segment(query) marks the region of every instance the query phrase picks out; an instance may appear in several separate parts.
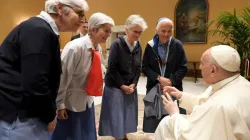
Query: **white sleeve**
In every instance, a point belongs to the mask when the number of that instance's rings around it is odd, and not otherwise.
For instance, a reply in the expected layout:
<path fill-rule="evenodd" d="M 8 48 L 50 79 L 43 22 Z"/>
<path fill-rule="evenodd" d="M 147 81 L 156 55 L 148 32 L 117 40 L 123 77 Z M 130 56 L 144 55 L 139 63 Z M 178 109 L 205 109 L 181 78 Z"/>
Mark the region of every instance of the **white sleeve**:
<path fill-rule="evenodd" d="M 72 78 L 75 68 L 79 62 L 80 58 L 80 54 L 81 53 L 77 52 L 77 48 L 76 50 L 72 49 L 75 44 L 71 42 L 67 44 L 63 50 L 62 54 L 61 55 L 62 71 L 60 83 L 59 89 L 56 101 L 57 107 L 58 110 L 63 109 L 65 108 L 65 104 L 66 92 L 69 85 L 72 79 Z"/>
<path fill-rule="evenodd" d="M 184 92 L 183 91 L 182 96 L 179 100 L 179 104 L 180 102 L 179 106 L 185 109 L 189 112 L 192 112 L 194 107 L 197 105 L 201 105 L 202 103 L 207 102 L 205 101 L 209 98 L 211 91 L 212 93 L 212 87 L 208 87 L 205 92 L 199 95 L 196 95 Z"/>
<path fill-rule="evenodd" d="M 101 67 L 103 76 L 103 80 L 105 76 L 107 70 L 105 66 L 106 65 L 106 61 L 103 56 L 102 49 L 100 46 L 100 51 L 99 49 L 101 60 Z"/>
<path fill-rule="evenodd" d="M 155 139 L 163 140 L 167 139 L 176 140 L 234 140 L 233 130 L 231 125 L 230 122 L 228 115 L 223 107 L 217 106 L 213 106 L 215 107 L 210 107 L 206 108 L 202 107 L 197 107 L 197 108 L 190 116 L 186 116 L 179 114 L 172 117 L 167 117 L 162 120 L 159 125 L 156 131 L 155 135 Z"/>

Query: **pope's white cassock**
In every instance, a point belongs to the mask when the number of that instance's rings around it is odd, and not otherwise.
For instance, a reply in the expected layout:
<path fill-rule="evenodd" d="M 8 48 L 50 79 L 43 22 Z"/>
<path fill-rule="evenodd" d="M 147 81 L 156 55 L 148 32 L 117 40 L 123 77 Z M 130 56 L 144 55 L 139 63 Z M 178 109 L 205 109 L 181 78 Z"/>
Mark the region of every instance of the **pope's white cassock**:
<path fill-rule="evenodd" d="M 189 115 L 174 114 L 170 117 L 168 116 L 163 119 L 158 126 L 153 139 L 156 140 L 250 140 L 250 85 L 248 81 L 243 77 L 239 75 L 235 75 L 210 86 L 208 88 L 204 93 L 198 96 L 186 93 L 183 94 L 180 100 L 180 106 L 184 108 L 188 111 L 193 112 Z"/>

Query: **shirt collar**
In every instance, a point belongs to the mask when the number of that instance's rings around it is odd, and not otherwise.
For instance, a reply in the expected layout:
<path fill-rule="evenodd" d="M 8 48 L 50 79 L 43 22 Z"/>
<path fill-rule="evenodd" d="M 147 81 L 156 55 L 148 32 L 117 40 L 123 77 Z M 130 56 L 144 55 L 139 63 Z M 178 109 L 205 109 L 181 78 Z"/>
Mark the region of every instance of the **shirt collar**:
<path fill-rule="evenodd" d="M 80 37 L 83 37 L 84 36 L 80 31 Z"/>
<path fill-rule="evenodd" d="M 162 47 L 167 45 L 168 43 L 168 41 L 165 43 L 164 44 L 159 41 L 159 46 L 161 46 Z"/>
<path fill-rule="evenodd" d="M 170 37 L 170 39 L 165 43 L 161 43 L 159 39 L 159 45 L 157 46 L 165 47 L 163 46 L 169 45 L 169 43 L 172 39 L 172 37 Z"/>
<path fill-rule="evenodd" d="M 239 74 L 237 74 L 235 75 L 223 80 L 211 85 L 213 93 L 217 91 L 222 88 L 222 87 L 226 85 L 232 81 L 239 77 Z"/>
<path fill-rule="evenodd" d="M 125 41 L 129 48 L 130 47 L 134 48 L 135 47 L 137 42 L 135 40 L 132 47 L 132 44 L 131 46 L 127 39 L 127 36 L 125 34 L 124 39 Z"/>
<path fill-rule="evenodd" d="M 53 19 L 51 17 L 47 12 L 41 11 L 42 12 L 38 15 L 36 16 L 43 19 L 50 25 L 50 26 L 56 35 L 59 35 L 59 30 Z"/>
<path fill-rule="evenodd" d="M 99 51 L 101 46 L 98 44 L 97 48 L 94 48 L 94 47 L 89 35 L 88 34 L 83 37 L 86 37 L 86 44 L 88 49 L 92 48 L 94 50 Z"/>

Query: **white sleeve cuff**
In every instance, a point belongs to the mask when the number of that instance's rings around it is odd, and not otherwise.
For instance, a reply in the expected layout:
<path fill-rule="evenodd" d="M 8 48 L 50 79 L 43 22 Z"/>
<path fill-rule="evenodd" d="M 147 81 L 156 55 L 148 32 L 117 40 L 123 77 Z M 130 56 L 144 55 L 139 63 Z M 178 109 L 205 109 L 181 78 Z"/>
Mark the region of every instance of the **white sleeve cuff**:
<path fill-rule="evenodd" d="M 174 118 L 180 114 L 178 113 L 174 113 L 176 114 L 170 115 L 170 118 Z"/>
<path fill-rule="evenodd" d="M 57 104 L 57 110 L 65 109 L 66 108 L 64 103 L 60 103 L 62 104 Z"/>

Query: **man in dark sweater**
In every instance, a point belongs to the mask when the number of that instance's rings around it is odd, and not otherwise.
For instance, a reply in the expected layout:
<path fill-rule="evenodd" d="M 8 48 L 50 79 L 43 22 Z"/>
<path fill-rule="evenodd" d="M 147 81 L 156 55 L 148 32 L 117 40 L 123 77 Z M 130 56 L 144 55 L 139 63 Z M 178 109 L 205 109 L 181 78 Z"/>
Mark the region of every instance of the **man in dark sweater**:
<path fill-rule="evenodd" d="M 56 106 L 55 101 L 57 94 L 60 81 L 61 67 L 59 38 L 59 31 L 64 32 L 69 32 L 76 31 L 80 24 L 80 20 L 84 15 L 84 11 L 88 11 L 88 6 L 86 2 L 82 0 L 47 0 L 45 3 L 45 12 L 43 11 L 37 16 L 24 21 L 12 30 L 0 46 L 0 140 L 48 140 L 49 132 L 53 131 L 56 125 Z"/>

